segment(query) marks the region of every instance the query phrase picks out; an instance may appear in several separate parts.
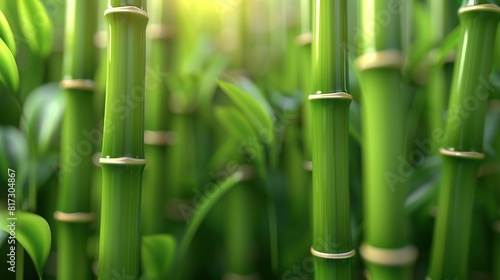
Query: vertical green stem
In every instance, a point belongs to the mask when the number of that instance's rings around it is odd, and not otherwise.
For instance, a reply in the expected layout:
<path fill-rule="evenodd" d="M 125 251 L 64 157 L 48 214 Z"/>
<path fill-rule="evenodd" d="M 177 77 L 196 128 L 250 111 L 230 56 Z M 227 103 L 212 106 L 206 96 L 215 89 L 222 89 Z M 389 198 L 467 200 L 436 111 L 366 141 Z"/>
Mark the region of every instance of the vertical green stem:
<path fill-rule="evenodd" d="M 440 151 L 443 155 L 442 176 L 440 188 L 438 207 L 438 215 L 435 228 L 430 273 L 430 279 L 468 279 L 468 259 L 470 230 L 475 188 L 477 183 L 477 171 L 480 161 L 484 156 L 482 149 L 484 122 L 488 96 L 491 89 L 488 78 L 491 71 L 494 51 L 495 37 L 500 19 L 500 8 L 497 1 L 465 1 L 459 13 L 462 36 L 453 78 L 448 114 L 446 122 L 446 135 L 444 145 Z"/>
<path fill-rule="evenodd" d="M 348 115 L 349 105 L 352 98 L 347 92 L 348 75 L 347 30 L 347 0 L 315 0 L 313 7 L 313 28 L 312 55 L 313 81 L 312 86 L 315 93 L 309 96 L 310 101 L 312 133 L 313 187 L 313 242 L 310 253 L 314 254 L 316 279 L 352 279 L 351 263 L 354 252 L 351 234 L 349 197 L 348 144 Z"/>
<path fill-rule="evenodd" d="M 357 60 L 362 97 L 363 148 L 364 174 L 364 218 L 366 222 L 364 241 L 360 249 L 371 279 L 412 279 L 412 265 L 416 258 L 416 248 L 410 244 L 407 215 L 403 209 L 406 193 L 404 183 L 411 167 L 406 159 L 405 146 L 406 104 L 403 90 L 401 69 L 404 62 L 401 39 L 401 15 L 403 11 L 403 1 L 375 0 L 363 0 L 361 4 L 360 23 L 364 36 L 359 45 L 361 52 Z"/>
<path fill-rule="evenodd" d="M 111 0 L 105 13 L 105 17 L 108 25 L 108 44 L 107 57 L 108 61 L 104 126 L 102 153 L 100 161 L 102 168 L 102 192 L 101 223 L 98 279 L 106 280 L 116 278 L 118 274 L 123 278 L 131 278 L 135 279 L 139 276 L 140 212 L 142 173 L 145 165 L 144 152 L 144 99 L 145 77 L 145 29 L 149 18 L 145 10 L 145 1 L 137 0 Z"/>
<path fill-rule="evenodd" d="M 93 221 L 94 214 L 90 213 L 90 202 L 92 159 L 94 147 L 85 136 L 85 132 L 91 131 L 93 127 L 93 108 L 92 104 L 93 92 L 93 79 L 95 68 L 95 52 L 93 46 L 93 37 L 96 27 L 95 17 L 98 3 L 94 0 L 69 0 L 66 6 L 67 11 L 65 43 L 65 51 L 63 59 L 64 78 L 60 84 L 64 91 L 66 107 L 62 126 L 60 180 L 58 203 L 54 217 L 57 221 L 58 238 L 57 242 L 58 252 L 57 257 L 58 261 L 57 272 L 58 279 L 87 279 L 91 276 L 90 261 L 85 253 L 87 249 L 86 243 L 89 232 L 89 222 Z"/>

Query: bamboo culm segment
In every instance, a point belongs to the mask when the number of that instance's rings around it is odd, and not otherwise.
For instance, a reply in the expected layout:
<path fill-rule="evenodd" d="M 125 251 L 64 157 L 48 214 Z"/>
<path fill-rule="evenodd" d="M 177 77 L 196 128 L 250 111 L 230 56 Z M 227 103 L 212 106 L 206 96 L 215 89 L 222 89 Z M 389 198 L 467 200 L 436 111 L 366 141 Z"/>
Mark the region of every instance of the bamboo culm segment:
<path fill-rule="evenodd" d="M 91 81 L 94 75 L 95 67 L 95 50 L 91 47 L 94 33 L 96 29 L 95 17 L 97 10 L 97 1 L 79 0 L 69 0 L 66 7 L 67 11 L 65 43 L 65 51 L 63 59 L 63 79 L 60 85 L 64 91 L 65 103 L 66 107 L 62 127 L 61 147 L 65 147 L 61 152 L 61 161 L 59 195 L 55 216 L 57 223 L 57 256 L 58 262 L 57 271 L 58 279 L 67 279 L 82 280 L 89 279 L 91 275 L 90 261 L 86 255 L 80 252 L 85 252 L 91 219 L 90 206 L 92 158 L 95 147 L 89 143 L 82 131 L 92 131 L 93 127 L 92 111 L 93 88 L 87 85 L 92 82 L 82 83 L 78 81 Z M 81 213 L 89 218 L 79 222 L 74 213 Z M 73 151 L 79 151 L 80 160 L 76 166 Z M 86 147 L 81 145 L 87 143 Z"/>
<path fill-rule="evenodd" d="M 143 171 L 145 163 L 144 156 L 144 116 L 145 62 L 145 33 L 148 16 L 146 12 L 142 9 L 146 1 L 117 1 L 111 0 L 108 9 L 104 12 L 108 27 L 107 75 L 105 113 L 103 137 L 102 157 L 100 161 L 102 170 L 102 197 L 98 279 L 106 280 L 111 279 L 118 273 L 126 277 L 137 279 L 139 275 L 141 188 Z M 134 4 L 129 6 L 118 7 L 122 4 Z"/>
<path fill-rule="evenodd" d="M 452 83 L 451 93 L 446 124 L 446 134 L 444 146 L 441 152 L 443 157 L 442 172 L 438 206 L 438 214 L 435 227 L 430 270 L 430 279 L 468 279 L 468 259 L 471 229 L 471 223 L 475 190 L 477 183 L 477 173 L 479 164 L 482 157 L 482 147 L 485 115 L 490 87 L 488 79 L 492 66 L 491 58 L 494 53 L 495 38 L 500 17 L 500 8 L 490 0 L 488 4 L 475 1 L 469 1 L 459 10 L 460 24 L 462 28 L 462 40 L 460 45 Z"/>

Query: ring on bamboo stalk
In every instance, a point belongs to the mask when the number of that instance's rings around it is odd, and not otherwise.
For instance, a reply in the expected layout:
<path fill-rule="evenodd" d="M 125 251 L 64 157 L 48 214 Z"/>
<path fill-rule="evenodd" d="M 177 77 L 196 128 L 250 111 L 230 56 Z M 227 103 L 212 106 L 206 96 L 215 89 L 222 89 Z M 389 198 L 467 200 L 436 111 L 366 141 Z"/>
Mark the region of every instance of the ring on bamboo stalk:
<path fill-rule="evenodd" d="M 439 152 L 443 155 L 454 157 L 470 159 L 482 159 L 486 156 L 482 153 L 475 152 L 455 151 L 451 151 L 447 149 L 443 148 L 440 148 Z"/>
<path fill-rule="evenodd" d="M 257 273 L 255 273 L 247 275 L 238 274 L 230 272 L 224 273 L 223 280 L 259 280 L 261 279 Z"/>
<path fill-rule="evenodd" d="M 144 17 L 149 18 L 148 13 L 145 11 L 135 6 L 123 6 L 119 7 L 111 7 L 105 10 L 104 15 L 105 17 L 107 14 L 114 13 L 133 13 L 144 16 Z"/>
<path fill-rule="evenodd" d="M 161 131 L 145 130 L 144 133 L 144 144 L 148 145 L 163 146 L 172 145 L 176 142 L 175 139 L 175 135 L 173 132 L 165 131 Z"/>
<path fill-rule="evenodd" d="M 402 68 L 404 61 L 404 56 L 402 52 L 397 50 L 384 50 L 386 51 L 381 51 L 369 53 L 360 56 L 355 60 L 355 64 L 356 64 L 359 70 L 365 70 L 375 68 Z"/>
<path fill-rule="evenodd" d="M 304 170 L 308 171 L 312 171 L 312 161 L 305 161 L 304 163 L 303 161 L 303 166 Z"/>
<path fill-rule="evenodd" d="M 481 5 L 477 5 L 460 8 L 458 11 L 458 14 L 460 14 L 473 11 L 486 11 L 500 13 L 500 7 L 496 6 L 498 5 L 490 4 L 479 4 Z"/>
<path fill-rule="evenodd" d="M 322 99 L 347 99 L 351 100 L 352 98 L 353 97 L 349 94 L 345 92 L 326 93 L 317 92 L 316 94 L 312 94 L 308 96 L 309 100 Z"/>
<path fill-rule="evenodd" d="M 350 251 L 343 253 L 326 253 L 317 251 L 313 248 L 311 246 L 310 250 L 311 254 L 317 257 L 327 259 L 343 259 L 352 257 L 355 255 L 355 251 L 354 249 Z"/>
<path fill-rule="evenodd" d="M 500 234 L 500 220 L 498 220 L 494 223 L 493 227 L 494 231 L 499 234 Z"/>
<path fill-rule="evenodd" d="M 92 91 L 95 89 L 95 85 L 94 81 L 85 79 L 65 79 L 67 80 L 62 80 L 59 84 L 60 88 L 63 89 L 68 89 L 85 90 Z"/>
<path fill-rule="evenodd" d="M 302 46 L 307 45 L 312 43 L 312 33 L 310 32 L 306 32 L 308 33 L 303 33 L 299 35 L 295 38 L 295 42 L 298 46 Z"/>
<path fill-rule="evenodd" d="M 126 157 L 121 157 L 119 158 L 100 158 L 99 161 L 100 164 L 108 164 L 123 165 L 127 164 L 144 165 L 146 164 L 146 160 L 145 159 L 141 159 Z"/>
<path fill-rule="evenodd" d="M 366 244 L 362 244 L 360 247 L 360 253 L 364 260 L 376 264 L 391 266 L 398 266 L 410 264 L 415 262 L 418 256 L 418 252 L 415 246 L 411 245 L 406 246 L 401 248 L 390 249 L 386 248 L 379 248 Z"/>
<path fill-rule="evenodd" d="M 54 219 L 58 221 L 64 222 L 79 223 L 91 222 L 91 221 L 95 220 L 95 214 L 93 213 L 76 212 L 74 213 L 66 213 L 59 211 L 55 211 L 53 215 Z"/>
<path fill-rule="evenodd" d="M 96 48 L 101 49 L 105 49 L 107 45 L 107 32 L 105 31 L 99 31 L 95 33 L 93 38 L 93 42 Z"/>
<path fill-rule="evenodd" d="M 175 31 L 171 26 L 163 24 L 149 24 L 146 29 L 146 37 L 149 39 L 166 39 L 173 38 L 175 35 Z"/>

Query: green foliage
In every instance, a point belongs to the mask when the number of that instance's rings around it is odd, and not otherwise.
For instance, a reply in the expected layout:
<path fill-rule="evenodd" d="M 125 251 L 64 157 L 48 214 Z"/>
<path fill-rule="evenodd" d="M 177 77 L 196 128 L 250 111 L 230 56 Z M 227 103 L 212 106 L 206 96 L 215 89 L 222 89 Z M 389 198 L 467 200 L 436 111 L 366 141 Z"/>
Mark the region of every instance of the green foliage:
<path fill-rule="evenodd" d="M 15 223 L 15 236 L 17 240 L 29 254 L 37 271 L 40 280 L 42 279 L 44 268 L 50 252 L 51 244 L 51 231 L 49 226 L 45 219 L 35 214 L 18 210 L 15 211 L 15 215 L 13 216 L 7 211 L 5 205 L 2 205 L 2 209 L 0 212 L 0 218 L 4 221 L 9 221 L 8 218 L 16 218 L 18 219 L 12 222 Z M 8 233 L 12 230 L 9 226 L 13 223 L 2 223 L 1 228 Z"/>
<path fill-rule="evenodd" d="M 53 28 L 51 20 L 45 8 L 40 0 L 18 0 L 18 15 L 22 32 L 30 49 L 35 53 L 42 57 L 48 56 L 52 49 L 53 39 Z"/>
<path fill-rule="evenodd" d="M 3 61 L 0 65 L 0 84 L 7 88 L 9 91 L 14 93 L 17 92 L 19 85 L 19 76 L 17 66 L 13 54 L 6 43 L 0 38 L 0 61 Z"/>
<path fill-rule="evenodd" d="M 169 275 L 171 275 L 174 267 L 173 267 L 177 251 L 177 244 L 175 239 L 172 235 L 166 234 L 160 234 L 156 235 L 142 236 L 142 248 L 141 246 L 142 263 L 144 270 L 144 274 L 141 278 L 141 280 L 152 280 L 167 279 Z"/>

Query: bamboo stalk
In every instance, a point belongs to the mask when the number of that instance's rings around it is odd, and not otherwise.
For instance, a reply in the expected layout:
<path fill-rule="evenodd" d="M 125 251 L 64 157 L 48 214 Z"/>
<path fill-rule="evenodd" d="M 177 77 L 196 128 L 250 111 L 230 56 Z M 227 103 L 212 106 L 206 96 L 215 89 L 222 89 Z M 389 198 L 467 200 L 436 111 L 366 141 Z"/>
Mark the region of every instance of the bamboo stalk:
<path fill-rule="evenodd" d="M 430 273 L 430 279 L 468 279 L 468 258 L 471 220 L 474 198 L 474 193 L 477 182 L 477 172 L 480 161 L 484 156 L 482 149 L 484 122 L 489 92 L 488 78 L 492 68 L 492 59 L 494 52 L 495 37 L 500 17 L 500 9 L 498 1 L 466 1 L 459 11 L 460 23 L 462 31 L 457 61 L 454 71 L 448 115 L 446 122 L 446 135 L 444 144 L 440 151 L 443 156 L 442 174 L 438 207 L 438 214 L 435 228 Z"/>
<path fill-rule="evenodd" d="M 165 167 L 167 163 L 167 146 L 172 142 L 171 135 L 168 131 L 168 111 L 166 107 L 168 103 L 168 93 L 166 88 L 165 79 L 168 72 L 172 70 L 174 63 L 174 35 L 173 28 L 175 1 L 162 1 L 156 0 L 151 3 L 151 19 L 147 34 L 150 39 L 150 47 L 151 53 L 149 59 L 149 72 L 146 88 L 146 101 L 145 132 L 144 136 L 145 142 L 145 156 L 149 163 L 144 172 L 144 184 L 143 199 L 144 203 L 142 209 L 143 234 L 153 234 L 165 231 L 165 198 L 166 194 L 165 185 L 166 178 Z"/>
<path fill-rule="evenodd" d="M 351 235 L 350 224 L 348 154 L 348 117 L 349 105 L 352 97 L 347 93 L 347 71 L 348 55 L 346 47 L 347 43 L 347 1 L 343 0 L 330 1 L 326 0 L 315 0 L 313 7 L 313 39 L 312 43 L 313 77 L 313 89 L 316 93 L 309 96 L 311 108 L 312 140 L 313 180 L 313 243 L 310 251 L 314 256 L 316 279 L 352 279 L 351 263 L 354 252 Z"/>
<path fill-rule="evenodd" d="M 118 273 L 124 277 L 135 278 L 139 277 L 140 212 L 142 173 L 146 162 L 144 158 L 144 93 L 145 71 L 145 32 L 148 16 L 145 11 L 146 1 L 137 0 L 132 1 L 110 0 L 108 8 L 105 12 L 105 17 L 108 27 L 108 45 L 107 56 L 108 60 L 105 111 L 102 152 L 100 163 L 102 167 L 102 197 L 98 279 L 111 279 Z"/>
<path fill-rule="evenodd" d="M 360 46 L 361 54 L 356 60 L 361 87 L 362 105 L 364 179 L 364 218 L 366 222 L 366 229 L 363 243 L 360 249 L 360 253 L 364 260 L 371 279 L 412 279 L 412 264 L 416 259 L 416 248 L 410 244 L 407 215 L 403 209 L 407 192 L 404 187 L 405 157 L 405 118 L 407 109 L 402 91 L 402 77 L 401 70 L 404 60 L 404 55 L 401 50 L 401 25 L 402 1 L 374 0 L 365 0 L 361 2 L 362 8 L 360 16 L 362 32 L 365 36 Z"/>
<path fill-rule="evenodd" d="M 56 211 L 53 216 L 57 221 L 58 240 L 57 269 L 57 278 L 62 279 L 88 280 L 91 274 L 90 261 L 85 253 L 87 240 L 89 233 L 89 222 L 93 221 L 94 216 L 90 208 L 90 194 L 93 147 L 82 132 L 92 130 L 93 126 L 92 101 L 94 88 L 92 80 L 95 69 L 95 52 L 92 41 L 96 26 L 95 16 L 97 5 L 97 1 L 79 0 L 69 0 L 66 7 L 67 13 L 65 43 L 65 51 L 63 61 L 64 77 L 60 84 L 64 91 L 66 103 L 62 132 L 61 147 L 62 145 L 59 194 Z M 76 168 L 74 154 L 67 151 L 76 151 L 81 158 L 81 162 Z"/>

